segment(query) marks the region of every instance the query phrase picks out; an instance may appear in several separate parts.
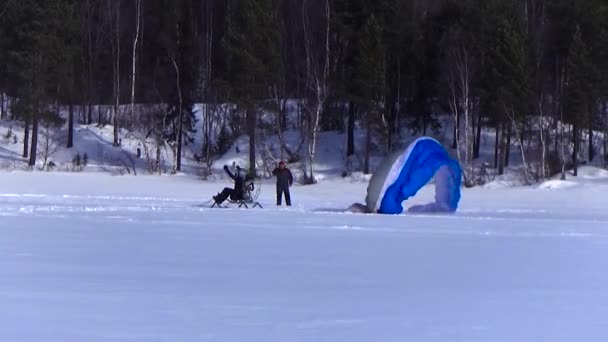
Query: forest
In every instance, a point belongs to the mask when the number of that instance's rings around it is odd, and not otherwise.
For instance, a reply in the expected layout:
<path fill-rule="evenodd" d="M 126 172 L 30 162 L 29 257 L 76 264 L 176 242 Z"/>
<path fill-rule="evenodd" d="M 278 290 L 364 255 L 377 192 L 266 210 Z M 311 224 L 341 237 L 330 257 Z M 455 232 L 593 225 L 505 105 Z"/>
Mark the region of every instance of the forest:
<path fill-rule="evenodd" d="M 608 164 L 608 0 L 37 0 L 0 0 L 0 120 L 16 120 L 24 125 L 23 157 L 35 166 L 41 126 L 68 125 L 67 147 L 72 147 L 74 124 L 113 125 L 115 146 L 119 146 L 121 128 L 154 142 L 147 154 L 158 161 L 162 147 L 173 150 L 175 172 L 181 169 L 183 150 L 197 135 L 204 143 L 197 157 L 208 166 L 236 136 L 248 135 L 251 171 L 256 173 L 256 158 L 284 158 L 291 162 L 301 162 L 306 182 L 315 183 L 313 164 L 319 132 L 337 130 L 346 133 L 344 157 L 362 156 L 358 172 L 371 173 L 370 156 L 401 148 L 406 135 L 423 135 L 440 129 L 446 115 L 454 124 L 451 146 L 458 153 L 467 187 L 481 183 L 480 168 L 489 166 L 500 176 L 510 164 L 513 150 L 523 160 L 522 175 L 529 183 L 571 170 L 584 163 Z M 495 132 L 493 161 L 485 166 L 478 164 L 482 130 Z M 286 130 L 300 131 L 301 143 L 295 146 L 284 143 Z M 275 149 L 261 147 L 268 136 L 278 136 L 280 146 Z M 197 103 L 202 105 L 202 129 L 195 129 Z M 363 140 L 354 139 L 356 129 L 366 132 Z M 289 105 L 295 103 L 297 115 L 288 115 Z"/>

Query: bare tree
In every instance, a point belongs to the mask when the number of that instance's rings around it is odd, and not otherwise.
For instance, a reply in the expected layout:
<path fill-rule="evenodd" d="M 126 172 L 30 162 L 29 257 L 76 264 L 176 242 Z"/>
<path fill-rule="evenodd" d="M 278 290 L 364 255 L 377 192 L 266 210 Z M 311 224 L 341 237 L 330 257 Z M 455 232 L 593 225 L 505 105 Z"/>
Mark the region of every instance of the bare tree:
<path fill-rule="evenodd" d="M 301 148 L 304 144 L 306 138 L 302 134 L 300 137 L 300 142 L 294 153 L 287 144 L 285 139 L 284 132 L 287 128 L 287 112 L 288 110 L 287 105 L 288 97 L 286 92 L 275 84 L 269 88 L 270 95 L 274 103 L 275 120 L 274 125 L 278 139 L 281 153 L 280 158 L 285 159 L 284 153 L 287 155 L 287 159 L 293 162 L 299 160 L 299 156 Z"/>
<path fill-rule="evenodd" d="M 110 39 L 111 43 L 113 59 L 113 73 L 114 95 L 114 101 L 111 116 L 111 120 L 113 127 L 113 146 L 119 146 L 119 134 L 118 120 L 120 101 L 120 6 L 121 0 L 108 2 L 109 17 L 114 17 L 113 22 L 114 33 Z"/>
<path fill-rule="evenodd" d="M 97 67 L 97 62 L 105 40 L 107 31 L 111 21 L 111 11 L 107 10 L 104 16 L 104 8 L 101 0 L 83 0 L 81 8 L 80 19 L 80 29 L 82 33 L 82 44 L 84 53 L 82 55 L 82 64 L 86 66 L 86 71 L 83 75 L 86 79 L 86 104 L 83 104 L 86 109 L 84 117 L 85 124 L 91 124 L 93 120 L 93 104 L 95 92 L 95 71 Z"/>
<path fill-rule="evenodd" d="M 29 160 L 28 166 L 29 165 L 31 169 L 36 163 L 37 152 L 38 142 L 39 120 L 39 110 L 40 106 L 35 104 L 35 112 L 33 114 L 32 124 L 32 128 L 31 135 L 32 133 Z"/>
<path fill-rule="evenodd" d="M 177 140 L 177 144 L 176 151 L 174 154 L 174 172 L 181 171 L 181 162 L 183 131 L 182 133 L 183 125 L 183 102 L 181 86 L 180 75 L 180 70 L 174 55 L 170 54 L 169 58 L 170 58 L 176 74 L 176 86 L 178 94 L 178 121 Z"/>
<path fill-rule="evenodd" d="M 604 166 L 608 168 L 608 103 L 606 102 L 608 99 L 604 99 L 602 103 L 602 121 L 601 119 L 602 124 L 603 142 Z"/>
<path fill-rule="evenodd" d="M 321 115 L 325 107 L 325 104 L 329 96 L 330 49 L 330 9 L 329 0 L 325 0 L 324 26 L 325 26 L 323 58 L 319 59 L 315 58 L 312 51 L 312 44 L 308 17 L 307 0 L 303 0 L 303 14 L 304 35 L 308 81 L 308 86 L 312 91 L 313 97 L 307 107 L 309 114 L 306 127 L 308 142 L 308 152 L 307 161 L 308 165 L 305 169 L 305 183 L 315 183 L 314 170 L 314 164 L 316 147 Z"/>
<path fill-rule="evenodd" d="M 213 19 L 212 2 L 207 0 L 206 6 L 202 8 L 205 14 L 200 17 L 205 19 L 204 25 L 205 27 L 205 38 L 202 42 L 203 57 L 204 73 L 202 80 L 202 85 L 204 102 L 202 106 L 203 132 L 202 160 L 204 161 L 206 169 L 203 172 L 203 178 L 211 174 L 211 168 L 213 161 L 213 141 L 212 137 L 215 120 L 215 113 L 218 106 L 210 104 L 211 98 L 211 89 L 213 65 L 212 60 L 214 39 Z"/>
<path fill-rule="evenodd" d="M 462 38 L 457 33 L 452 38 L 453 42 L 453 46 L 449 48 L 449 65 L 448 67 L 450 99 L 449 104 L 454 117 L 454 143 L 460 164 L 464 164 L 463 171 L 464 183 L 469 186 L 473 183 L 474 174 L 473 157 L 474 131 L 472 123 L 471 84 L 473 64 L 473 59 L 470 52 Z M 464 160 L 461 154 L 461 134 L 460 130 L 464 125 Z"/>
<path fill-rule="evenodd" d="M 0 119 L 1 121 L 4 117 L 5 107 L 5 97 L 4 93 L 0 91 Z"/>
<path fill-rule="evenodd" d="M 547 135 L 545 125 L 546 127 L 546 118 L 544 114 L 543 105 L 543 100 L 545 94 L 541 93 L 538 102 L 538 111 L 539 131 L 539 135 L 541 151 L 541 177 L 544 178 L 548 177 L 549 171 L 547 165 Z"/>
<path fill-rule="evenodd" d="M 38 141 L 39 147 L 38 157 L 42 159 L 43 165 L 42 163 L 41 169 L 45 169 L 50 160 L 54 155 L 60 149 L 63 144 L 63 136 L 59 128 L 51 122 L 43 121 L 42 126 L 41 133 L 42 139 Z"/>
<path fill-rule="evenodd" d="M 518 122 L 515 117 L 515 113 L 513 107 L 511 106 L 504 105 L 505 112 L 509 118 L 511 126 L 515 131 L 516 138 L 520 147 L 520 151 L 522 159 L 524 177 L 524 181 L 528 184 L 531 180 L 529 174 L 529 164 L 527 163 L 526 154 L 524 147 L 523 138 L 521 131 L 518 126 Z"/>
<path fill-rule="evenodd" d="M 204 139 L 202 155 L 202 161 L 205 165 L 205 169 L 202 175 L 206 176 L 211 174 L 211 167 L 218 156 L 217 154 L 221 152 L 217 150 L 219 138 L 222 133 L 222 130 L 226 128 L 226 119 L 230 110 L 228 106 L 215 103 L 206 103 L 204 107 L 203 120 L 203 137 Z"/>
<path fill-rule="evenodd" d="M 167 119 L 169 115 L 169 111 L 165 103 L 161 102 L 158 106 L 158 109 L 154 116 L 155 120 L 153 129 L 149 135 L 153 134 L 156 147 L 156 151 L 155 168 L 159 175 L 162 174 L 162 149 L 167 146 L 171 147 L 175 156 L 175 150 L 173 145 L 172 147 L 167 140 L 165 135 Z"/>
<path fill-rule="evenodd" d="M 28 158 L 29 154 L 29 150 L 30 130 L 30 121 L 29 116 L 26 116 L 24 122 L 24 131 L 23 146 L 23 150 L 22 157 L 24 158 Z"/>
<path fill-rule="evenodd" d="M 136 72 L 137 54 L 137 50 L 140 33 L 140 29 L 141 11 L 141 0 L 135 0 L 136 6 L 136 23 L 135 36 L 133 41 L 132 56 L 132 61 L 131 84 L 131 101 L 130 120 L 133 124 L 135 115 L 134 114 L 135 91 L 136 79 Z"/>
<path fill-rule="evenodd" d="M 68 108 L 69 115 L 68 124 L 68 137 L 66 146 L 67 148 L 71 148 L 73 147 L 74 127 L 74 106 L 72 102 L 70 101 Z"/>

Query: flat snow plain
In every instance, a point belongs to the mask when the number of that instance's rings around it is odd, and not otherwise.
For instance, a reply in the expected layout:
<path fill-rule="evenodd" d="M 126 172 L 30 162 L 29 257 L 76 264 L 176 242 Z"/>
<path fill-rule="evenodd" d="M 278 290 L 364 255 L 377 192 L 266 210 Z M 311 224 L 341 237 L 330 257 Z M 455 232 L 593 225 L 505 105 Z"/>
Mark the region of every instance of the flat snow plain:
<path fill-rule="evenodd" d="M 293 186 L 293 208 L 275 207 L 273 183 L 263 183 L 260 200 L 265 209 L 211 209 L 202 204 L 228 183 L 201 181 L 183 176 L 163 177 L 11 172 L 0 175 L 0 341 L 45 341 L 284 341 L 606 341 L 608 334 L 608 176 L 590 168 L 576 181 L 551 181 L 536 186 L 521 188 L 503 187 L 464 189 L 460 210 L 454 215 L 406 215 L 390 216 L 344 213 L 340 210 L 365 198 L 366 183 L 331 179 L 314 186 Z M 431 184 L 405 205 L 432 201 L 434 188 Z"/>

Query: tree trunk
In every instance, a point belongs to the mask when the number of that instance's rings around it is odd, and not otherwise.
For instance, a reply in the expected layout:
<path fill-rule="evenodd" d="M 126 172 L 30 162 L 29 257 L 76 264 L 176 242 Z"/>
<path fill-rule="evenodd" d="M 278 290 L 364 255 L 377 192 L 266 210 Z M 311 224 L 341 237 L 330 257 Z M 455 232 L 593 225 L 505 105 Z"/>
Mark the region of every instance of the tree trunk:
<path fill-rule="evenodd" d="M 471 181 L 473 178 L 474 169 L 473 164 L 473 148 L 474 136 L 474 131 L 471 126 L 472 120 L 470 109 L 470 99 L 468 91 L 468 82 L 462 82 L 463 86 L 461 90 L 462 92 L 463 111 L 465 142 L 465 167 L 467 175 L 467 181 Z M 463 76 L 462 80 L 467 80 L 469 76 Z"/>
<path fill-rule="evenodd" d="M 580 145 L 579 138 L 579 129 L 577 120 L 575 118 L 573 126 L 573 142 L 574 144 L 572 156 L 573 168 L 573 174 L 574 176 L 578 176 L 578 159 L 579 143 Z"/>
<path fill-rule="evenodd" d="M 131 101 L 130 124 L 132 128 L 134 124 L 134 108 L 135 96 L 136 74 L 137 51 L 137 47 L 140 33 L 141 3 L 141 0 L 136 0 L 136 30 L 134 39 L 133 43 L 132 56 L 132 63 L 131 86 Z"/>
<path fill-rule="evenodd" d="M 176 167 L 176 171 L 181 171 L 182 156 L 183 134 L 183 111 L 180 111 L 178 129 L 178 139 Z"/>
<path fill-rule="evenodd" d="M 568 145 L 564 144 L 565 128 L 563 113 L 564 92 L 566 75 L 565 67 L 560 63 L 558 58 L 558 63 L 556 63 L 556 72 L 559 76 L 555 78 L 559 81 L 556 86 L 558 95 L 555 103 L 557 111 L 555 112 L 556 116 L 555 125 L 556 133 L 559 137 L 559 142 L 556 141 L 556 153 L 559 153 L 557 149 L 559 147 L 561 154 L 561 180 L 566 180 L 566 158 L 567 154 L 566 149 Z"/>
<path fill-rule="evenodd" d="M 310 174 L 308 181 L 312 184 L 316 182 L 314 175 L 314 163 L 316 152 L 317 142 L 317 138 L 319 129 L 321 114 L 323 112 L 324 102 L 324 98 L 321 94 L 321 88 L 317 87 L 317 100 L 315 112 L 313 117 L 309 126 L 310 132 L 310 138 L 308 151 L 309 157 L 309 165 L 308 165 Z"/>
<path fill-rule="evenodd" d="M 114 105 L 113 114 L 113 118 L 112 122 L 113 128 L 113 146 L 119 146 L 118 124 L 118 115 L 119 109 L 118 102 Z"/>
<path fill-rule="evenodd" d="M 82 102 L 79 106 L 79 113 L 77 121 L 79 124 L 86 124 L 86 105 L 83 103 Z"/>
<path fill-rule="evenodd" d="M 524 139 L 522 133 L 521 135 L 515 120 L 515 114 L 513 109 L 509 109 L 511 110 L 507 110 L 508 115 L 511 122 L 509 127 L 515 131 L 515 139 L 519 143 L 523 169 L 525 182 L 529 182 L 530 178 L 528 172 L 529 170 L 527 162 L 526 157 L 524 146 Z M 541 141 L 542 139 L 542 124 L 541 127 Z"/>
<path fill-rule="evenodd" d="M 481 137 L 482 131 L 482 115 L 478 111 L 477 115 L 477 119 L 476 132 L 474 148 L 473 155 L 473 159 L 475 159 L 479 158 L 480 154 Z"/>
<path fill-rule="evenodd" d="M 69 106 L 69 114 L 68 131 L 68 135 L 67 148 L 72 148 L 73 146 L 74 123 L 74 107 L 72 103 L 70 103 Z"/>
<path fill-rule="evenodd" d="M 37 149 L 38 139 L 38 127 L 39 121 L 38 116 L 36 113 L 33 118 L 32 129 L 32 138 L 30 156 L 29 162 L 29 166 L 31 167 L 35 166 L 36 162 Z"/>
<path fill-rule="evenodd" d="M 426 112 L 423 116 L 422 121 L 423 129 L 422 127 L 423 135 L 426 136 L 427 134 L 427 127 L 428 123 L 427 121 L 427 117 Z"/>
<path fill-rule="evenodd" d="M 346 156 L 347 158 L 355 154 L 354 134 L 355 120 L 356 106 L 354 101 L 350 101 L 349 106 L 348 116 L 347 131 L 347 149 Z"/>
<path fill-rule="evenodd" d="M 539 139 L 540 137 L 541 157 L 541 176 L 544 180 L 548 175 L 548 171 L 547 164 L 548 166 L 547 152 L 548 148 L 547 145 L 547 137 L 546 128 L 545 117 L 543 107 L 543 102 L 544 94 L 541 93 L 538 103 L 538 113 L 540 134 Z"/>
<path fill-rule="evenodd" d="M 498 168 L 499 155 L 500 149 L 500 142 L 501 128 L 499 124 L 497 124 L 496 129 L 495 140 L 494 159 L 494 168 Z"/>
<path fill-rule="evenodd" d="M 94 42 L 92 29 L 93 25 L 93 20 L 90 14 L 93 11 L 90 7 L 90 2 L 86 1 L 84 5 L 87 10 L 87 14 L 86 36 L 88 57 L 87 62 L 87 79 L 88 83 L 87 96 L 87 104 L 88 108 L 86 120 L 86 124 L 88 125 L 92 124 L 93 118 L 93 110 L 92 106 L 93 98 L 94 76 L 93 74 L 94 66 L 94 56 L 93 58 L 94 50 Z"/>
<path fill-rule="evenodd" d="M 281 109 L 280 112 L 280 130 L 283 132 L 287 130 L 287 121 L 288 123 L 287 109 L 286 104 L 284 104 Z"/>
<path fill-rule="evenodd" d="M 120 4 L 119 2 L 115 5 L 116 7 L 115 32 L 115 45 L 114 49 L 115 67 L 114 73 L 115 72 L 114 78 L 115 86 L 115 97 L 114 101 L 115 101 L 112 121 L 113 129 L 113 146 L 119 146 L 119 136 L 118 117 L 120 101 Z"/>
<path fill-rule="evenodd" d="M 4 111 L 5 103 L 5 97 L 4 93 L 0 93 L 0 119 L 1 121 L 4 117 L 4 115 L 5 109 Z"/>
<path fill-rule="evenodd" d="M 503 175 L 505 166 L 507 150 L 507 141 L 508 133 L 505 132 L 505 129 L 501 123 L 501 129 L 500 146 L 499 150 L 498 171 L 498 175 Z"/>
<path fill-rule="evenodd" d="M 605 167 L 608 166 L 608 131 L 607 127 L 608 111 L 608 107 L 607 103 L 608 99 L 603 101 L 602 110 L 602 122 L 603 130 L 602 128 L 603 136 L 603 151 L 604 163 Z"/>
<path fill-rule="evenodd" d="M 387 152 L 390 153 L 394 147 L 396 142 L 395 139 L 396 129 L 397 107 L 397 92 L 392 89 L 388 89 L 389 99 L 387 102 L 388 117 L 386 130 L 387 132 Z"/>
<path fill-rule="evenodd" d="M 512 127 L 513 126 L 509 125 L 508 126 L 506 134 L 506 142 L 504 154 L 504 166 L 507 167 L 510 165 L 510 153 L 511 141 L 512 131 Z"/>
<path fill-rule="evenodd" d="M 161 162 L 161 149 L 160 144 L 157 144 L 156 153 L 156 168 L 159 175 L 163 174 L 162 173 Z"/>
<path fill-rule="evenodd" d="M 255 178 L 256 172 L 256 131 L 257 115 L 255 106 L 251 105 L 246 109 L 246 120 L 247 130 L 249 137 L 249 174 Z"/>
<path fill-rule="evenodd" d="M 566 147 L 564 143 L 564 132 L 565 128 L 563 123 L 560 130 L 559 131 L 559 145 L 561 148 L 561 180 L 565 180 L 566 178 Z M 560 118 L 562 117 L 560 111 Z M 561 123 L 564 120 L 560 120 Z M 561 112 L 561 108 L 560 106 L 560 110 Z"/>
<path fill-rule="evenodd" d="M 320 72 L 313 72 L 314 77 L 310 79 L 310 85 L 315 94 L 316 99 L 315 102 L 314 117 L 309 122 L 308 128 L 310 140 L 308 144 L 309 165 L 308 165 L 310 173 L 308 182 L 315 183 L 314 170 L 314 163 L 316 151 L 317 139 L 321 115 L 325 109 L 325 105 L 328 95 L 328 84 L 330 68 L 330 11 L 329 0 L 325 0 L 325 5 L 325 50 L 324 48 L 325 57 Z M 307 70 L 310 75 L 314 59 L 312 56 L 309 38 L 305 38 L 306 44 Z M 305 32 L 308 31 L 305 24 Z M 318 68 L 315 65 L 314 69 Z"/>
<path fill-rule="evenodd" d="M 557 118 L 557 114 L 553 114 L 556 116 L 553 121 L 553 127 L 555 136 L 554 147 L 555 153 L 558 154 L 559 152 L 559 147 L 562 142 L 561 140 L 561 136 L 558 122 L 563 122 Z M 559 107 L 556 105 L 554 110 L 559 111 Z"/>
<path fill-rule="evenodd" d="M 286 99 L 280 99 L 278 93 L 274 93 L 276 94 L 275 100 L 278 104 L 279 110 L 276 117 L 276 127 L 275 127 L 281 149 L 281 154 L 280 156 L 281 160 L 285 160 L 285 154 L 287 154 L 289 160 L 294 160 L 298 158 L 292 150 L 289 147 L 286 143 L 284 137 L 284 133 L 287 128 L 287 114 Z"/>
<path fill-rule="evenodd" d="M 460 119 L 460 115 L 458 110 L 456 110 L 454 123 L 453 132 L 453 137 L 452 146 L 450 146 L 454 149 L 458 148 L 459 134 Z"/>
<path fill-rule="evenodd" d="M 28 158 L 29 154 L 29 147 L 30 123 L 29 118 L 26 118 L 25 122 L 24 135 L 24 139 L 23 144 L 24 142 L 23 154 L 23 158 Z"/>
<path fill-rule="evenodd" d="M 468 105 L 470 106 L 471 126 L 471 137 L 472 141 L 471 152 L 471 157 L 472 161 L 475 157 L 474 155 L 476 146 L 476 141 L 477 125 L 478 123 L 476 119 L 477 117 L 475 113 L 473 104 L 471 103 Z"/>
<path fill-rule="evenodd" d="M 180 70 L 175 57 L 171 56 L 171 58 L 176 74 L 176 84 L 178 95 L 178 121 L 177 144 L 177 152 L 175 164 L 176 168 L 175 171 L 181 171 L 181 157 L 182 153 L 183 133 L 183 100 L 182 96 L 181 85 Z"/>
<path fill-rule="evenodd" d="M 364 167 L 364 174 L 369 174 L 370 172 L 370 166 L 371 144 L 371 134 L 372 136 L 371 127 L 371 121 L 370 118 L 366 119 L 366 133 L 365 146 Z M 369 117 L 370 113 L 367 113 L 367 117 Z"/>
<path fill-rule="evenodd" d="M 451 105 L 454 117 L 454 130 L 455 128 L 454 134 L 455 138 L 460 136 L 460 124 L 455 122 L 459 121 L 459 116 L 460 116 L 457 104 L 457 100 L 455 96 L 455 90 L 452 91 L 453 96 L 451 100 Z M 462 165 L 464 165 L 463 174 L 464 182 L 466 187 L 469 180 L 469 174 L 468 176 L 466 161 L 463 161 L 460 146 L 460 142 L 458 137 L 455 142 L 455 149 L 458 161 Z"/>
<path fill-rule="evenodd" d="M 593 161 L 594 157 L 595 157 L 595 153 L 593 141 L 593 136 L 594 138 L 593 131 L 593 127 L 592 122 L 593 118 L 592 116 L 588 119 L 590 119 L 588 131 L 588 160 L 589 162 Z"/>

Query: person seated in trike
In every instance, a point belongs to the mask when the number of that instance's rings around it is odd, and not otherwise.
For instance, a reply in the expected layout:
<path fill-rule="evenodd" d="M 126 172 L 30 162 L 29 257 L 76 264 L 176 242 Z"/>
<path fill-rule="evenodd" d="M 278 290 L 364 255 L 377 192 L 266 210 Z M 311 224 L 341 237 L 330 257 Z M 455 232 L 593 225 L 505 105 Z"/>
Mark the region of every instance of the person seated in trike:
<path fill-rule="evenodd" d="M 220 206 L 224 201 L 228 199 L 234 202 L 241 202 L 249 200 L 251 196 L 250 195 L 254 188 L 253 177 L 246 175 L 244 171 L 238 166 L 236 166 L 236 172 L 232 173 L 226 164 L 223 168 L 230 178 L 234 180 L 234 187 L 232 188 L 227 187 L 222 190 L 222 192 L 213 197 L 214 201 Z"/>

